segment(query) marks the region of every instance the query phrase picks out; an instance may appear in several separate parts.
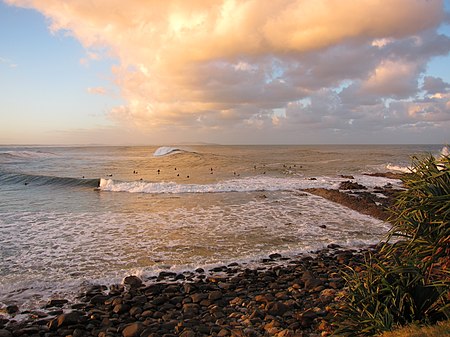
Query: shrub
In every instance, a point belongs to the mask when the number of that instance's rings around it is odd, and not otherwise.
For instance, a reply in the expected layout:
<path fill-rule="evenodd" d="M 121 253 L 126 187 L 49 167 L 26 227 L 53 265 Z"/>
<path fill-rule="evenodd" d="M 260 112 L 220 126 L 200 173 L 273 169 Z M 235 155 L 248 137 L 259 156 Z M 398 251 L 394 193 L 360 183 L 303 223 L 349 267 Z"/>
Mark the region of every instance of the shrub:
<path fill-rule="evenodd" d="M 368 336 L 377 334 L 411 322 L 426 324 L 450 318 L 450 306 L 449 302 L 450 278 L 449 266 L 450 252 L 450 159 L 448 155 L 437 160 L 430 155 L 424 159 L 413 158 L 413 171 L 404 177 L 403 182 L 406 190 L 398 195 L 391 211 L 392 228 L 388 235 L 388 241 L 382 247 L 380 253 L 368 256 L 363 267 L 364 273 L 356 272 L 350 268 L 343 274 L 347 284 L 347 293 L 339 315 L 338 329 L 335 334 L 347 336 Z"/>

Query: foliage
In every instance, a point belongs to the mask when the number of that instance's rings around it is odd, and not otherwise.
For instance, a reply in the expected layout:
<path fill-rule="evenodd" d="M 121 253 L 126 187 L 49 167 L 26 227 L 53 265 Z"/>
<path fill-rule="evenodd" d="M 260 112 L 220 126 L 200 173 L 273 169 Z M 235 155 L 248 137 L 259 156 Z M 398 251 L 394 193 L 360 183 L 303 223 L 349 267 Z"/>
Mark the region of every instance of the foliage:
<path fill-rule="evenodd" d="M 391 222 L 393 226 L 388 236 L 388 240 L 377 255 L 370 254 L 365 261 L 363 273 L 350 269 L 343 274 L 347 284 L 347 294 L 340 314 L 339 328 L 335 334 L 347 336 L 370 336 L 413 322 L 427 324 L 450 318 L 450 268 L 450 159 L 447 155 L 437 160 L 430 156 L 421 160 L 413 158 L 413 171 L 404 177 L 403 182 L 406 190 L 398 195 L 392 210 Z"/>

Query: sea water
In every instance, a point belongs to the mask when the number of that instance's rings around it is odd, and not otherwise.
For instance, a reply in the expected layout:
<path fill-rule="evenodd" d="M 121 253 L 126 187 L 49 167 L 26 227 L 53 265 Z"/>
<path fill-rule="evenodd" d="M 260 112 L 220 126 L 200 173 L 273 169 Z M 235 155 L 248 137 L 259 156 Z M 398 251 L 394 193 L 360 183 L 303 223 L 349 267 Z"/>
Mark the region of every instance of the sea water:
<path fill-rule="evenodd" d="M 151 276 L 162 270 L 180 271 L 233 262 L 251 263 L 274 252 L 290 255 L 315 250 L 332 243 L 356 247 L 378 242 L 389 229 L 388 224 L 302 191 L 307 188 L 336 188 L 347 178 L 340 175 L 352 175 L 356 181 L 370 188 L 387 184 L 400 185 L 398 180 L 368 176 L 364 174 L 394 170 L 405 171 L 410 164 L 412 155 L 437 154 L 442 145 L 360 146 L 207 146 L 78 147 L 0 147 L 0 307 L 17 303 L 22 309 L 39 307 L 51 297 L 72 297 L 86 285 L 99 283 L 108 284 L 120 282 L 127 275 Z"/>

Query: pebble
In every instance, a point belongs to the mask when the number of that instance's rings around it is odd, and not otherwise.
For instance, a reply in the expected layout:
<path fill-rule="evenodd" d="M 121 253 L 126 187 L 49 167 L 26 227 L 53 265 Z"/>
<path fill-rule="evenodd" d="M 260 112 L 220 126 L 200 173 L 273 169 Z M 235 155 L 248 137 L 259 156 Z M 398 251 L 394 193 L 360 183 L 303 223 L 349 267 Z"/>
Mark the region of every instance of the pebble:
<path fill-rule="evenodd" d="M 0 326 L 0 337 L 29 336 L 33 335 L 49 337 L 64 336 L 81 337 L 91 335 L 99 337 L 123 337 L 180 336 L 186 337 L 203 336 L 274 336 L 279 337 L 302 336 L 307 337 L 331 334 L 334 316 L 339 307 L 336 298 L 344 284 L 338 271 L 347 263 L 356 263 L 363 260 L 363 253 L 347 250 L 334 244 L 314 255 L 285 259 L 279 254 L 272 254 L 259 268 L 251 269 L 234 263 L 214 268 L 218 275 L 209 269 L 207 277 L 201 278 L 206 272 L 200 268 L 191 273 L 190 280 L 178 278 L 176 273 L 162 272 L 157 279 L 148 284 L 138 277 L 132 275 L 125 278 L 123 284 L 109 287 L 95 286 L 81 297 L 83 304 L 72 303 L 69 307 L 78 309 L 69 312 L 57 311 L 55 318 L 49 317 L 38 322 L 35 318 L 21 323 L 5 320 Z M 50 302 L 52 307 L 64 305 L 68 302 Z"/>

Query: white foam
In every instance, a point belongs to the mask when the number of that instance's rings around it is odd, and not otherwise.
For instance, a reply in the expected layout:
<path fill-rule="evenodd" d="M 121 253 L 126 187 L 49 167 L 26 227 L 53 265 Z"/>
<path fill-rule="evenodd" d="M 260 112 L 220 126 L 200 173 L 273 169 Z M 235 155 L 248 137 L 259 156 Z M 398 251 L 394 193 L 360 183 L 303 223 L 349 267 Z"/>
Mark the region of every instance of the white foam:
<path fill-rule="evenodd" d="M 254 176 L 222 181 L 210 184 L 180 184 L 173 182 L 157 182 L 135 181 L 125 182 L 102 178 L 99 185 L 99 189 L 103 191 L 120 192 L 161 194 L 162 193 L 174 194 L 183 193 L 211 193 L 234 192 L 276 191 L 291 191 L 312 188 L 329 188 L 337 189 L 340 183 L 348 179 L 340 177 L 319 177 L 314 179 L 302 177 L 282 177 Z M 367 187 L 383 186 L 388 183 L 399 185 L 402 183 L 399 180 L 361 175 L 355 176 L 355 180 Z"/>
<path fill-rule="evenodd" d="M 164 147 L 160 147 L 154 151 L 153 156 L 158 157 L 164 156 L 183 151 L 181 149 L 174 147 L 170 147 L 162 146 Z"/>
<path fill-rule="evenodd" d="M 390 171 L 406 173 L 410 173 L 412 172 L 412 168 L 407 166 L 403 166 L 391 164 L 390 163 L 386 165 L 386 169 L 387 169 Z"/>
<path fill-rule="evenodd" d="M 334 179 L 326 177 L 322 177 L 316 180 L 311 180 L 303 178 L 288 178 L 266 177 L 244 177 L 240 179 L 227 180 L 210 184 L 180 184 L 173 182 L 153 182 L 137 181 L 125 182 L 115 181 L 111 179 L 101 179 L 99 189 L 105 191 L 139 193 L 211 193 L 234 192 L 274 191 L 293 190 L 318 187 L 329 188 L 335 188 L 341 179 L 338 178 Z"/>
<path fill-rule="evenodd" d="M 251 193 L 232 199 L 218 198 L 219 203 L 211 202 L 211 196 L 184 196 L 182 202 L 177 198 L 168 198 L 132 213 L 119 211 L 91 213 L 34 212 L 4 213 L 0 219 L 0 244 L 4 253 L 0 266 L 0 303 L 8 298 L 20 302 L 21 294 L 13 291 L 19 288 L 29 288 L 21 300 L 31 303 L 34 291 L 38 299 L 50 290 L 45 284 L 50 284 L 53 291 L 64 293 L 70 289 L 75 281 L 92 280 L 111 280 L 104 283 L 120 282 L 122 277 L 135 272 L 149 273 L 165 268 L 178 268 L 234 261 L 267 255 L 272 251 L 292 252 L 321 247 L 330 243 L 367 244 L 377 242 L 388 229 L 386 224 L 315 196 L 297 192 L 266 192 L 263 198 L 260 193 Z"/>

